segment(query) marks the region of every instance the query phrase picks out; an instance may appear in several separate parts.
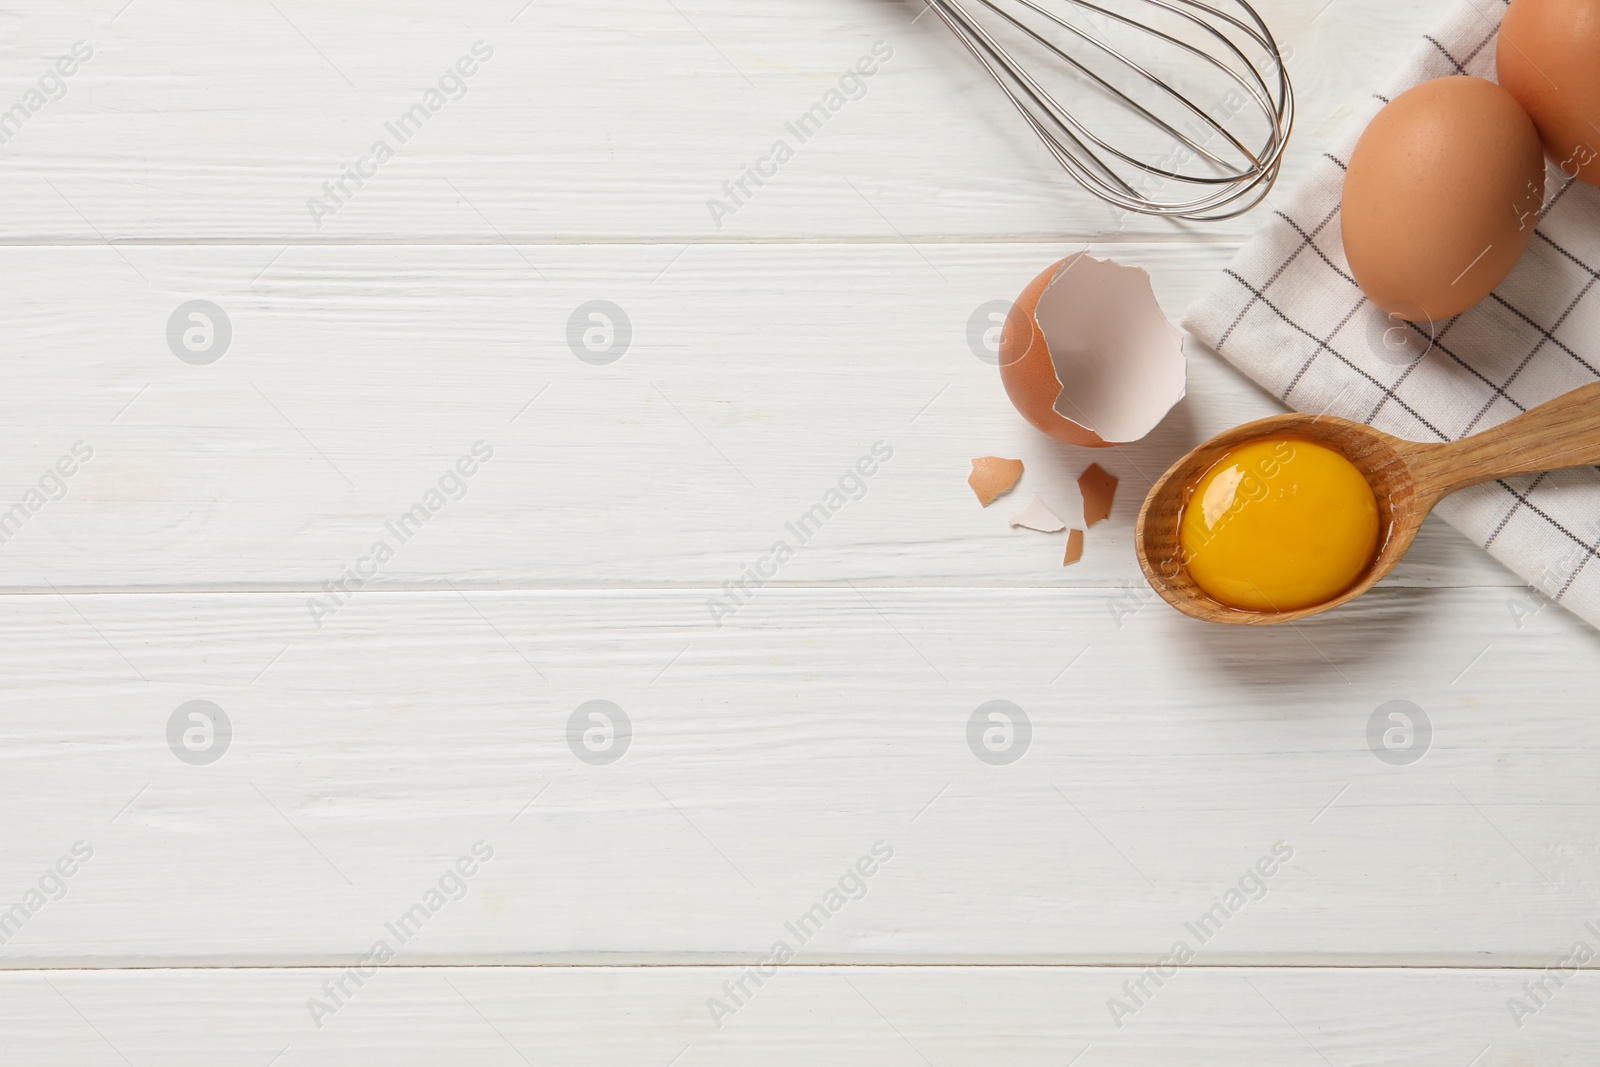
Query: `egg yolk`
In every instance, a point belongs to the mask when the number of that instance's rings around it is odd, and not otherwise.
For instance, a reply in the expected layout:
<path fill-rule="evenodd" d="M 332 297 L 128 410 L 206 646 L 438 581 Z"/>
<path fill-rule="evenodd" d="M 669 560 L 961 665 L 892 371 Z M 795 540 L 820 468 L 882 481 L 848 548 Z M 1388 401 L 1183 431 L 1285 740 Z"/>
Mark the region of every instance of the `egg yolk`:
<path fill-rule="evenodd" d="M 1229 451 L 1195 484 L 1182 516 L 1180 535 L 1184 566 L 1203 591 L 1222 604 L 1254 611 L 1284 611 L 1320 604 L 1342 593 L 1365 571 L 1375 556 L 1379 535 L 1379 510 L 1370 483 L 1348 459 L 1329 448 L 1304 440 L 1283 438 L 1248 442 Z"/>

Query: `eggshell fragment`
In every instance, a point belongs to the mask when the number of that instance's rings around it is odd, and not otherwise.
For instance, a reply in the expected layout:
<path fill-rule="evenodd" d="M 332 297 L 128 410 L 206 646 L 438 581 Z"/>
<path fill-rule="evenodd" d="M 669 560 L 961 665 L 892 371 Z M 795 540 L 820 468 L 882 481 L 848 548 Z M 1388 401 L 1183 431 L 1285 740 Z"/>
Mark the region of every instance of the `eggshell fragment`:
<path fill-rule="evenodd" d="M 1109 517 L 1118 482 L 1117 478 L 1107 472 L 1097 464 L 1092 464 L 1077 480 L 1083 500 L 1084 519 L 1087 526 L 1091 526 Z"/>
<path fill-rule="evenodd" d="M 1014 303 L 1002 335 L 1000 365 L 1002 381 L 1013 403 L 1028 422 L 1052 437 L 1076 445 L 1096 447 L 1139 440 L 1155 427 L 1185 393 L 1185 365 L 1181 336 L 1160 311 L 1147 272 L 1079 252 L 1052 265 L 1034 279 Z"/>
<path fill-rule="evenodd" d="M 1054 533 L 1066 528 L 1066 524 L 1050 511 L 1039 496 L 1035 495 L 1027 507 L 1009 520 L 1012 526 L 1019 526 L 1045 533 Z"/>
<path fill-rule="evenodd" d="M 1071 529 L 1067 541 L 1063 566 L 1069 566 L 1080 561 L 1083 553 L 1084 537 L 1084 531 L 1077 529 Z"/>
<path fill-rule="evenodd" d="M 1012 489 L 1025 469 L 1022 461 L 989 456 L 971 460 L 973 469 L 967 482 L 975 493 L 981 505 L 985 508 L 995 499 Z"/>

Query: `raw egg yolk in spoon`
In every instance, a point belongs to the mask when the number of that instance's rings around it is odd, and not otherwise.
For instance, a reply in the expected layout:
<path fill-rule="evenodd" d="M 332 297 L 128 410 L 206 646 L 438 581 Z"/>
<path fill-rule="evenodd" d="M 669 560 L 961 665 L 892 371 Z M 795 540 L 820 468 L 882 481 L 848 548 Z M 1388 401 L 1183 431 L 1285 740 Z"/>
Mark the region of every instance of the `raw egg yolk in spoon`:
<path fill-rule="evenodd" d="M 1193 487 L 1181 519 L 1180 538 L 1184 565 L 1193 579 L 1210 597 L 1228 606 L 1261 612 L 1286 611 L 1321 604 L 1343 592 L 1364 573 L 1375 557 L 1379 535 L 1379 515 L 1374 493 L 1362 473 L 1339 452 L 1303 439 L 1277 438 L 1248 442 L 1227 452 Z"/>

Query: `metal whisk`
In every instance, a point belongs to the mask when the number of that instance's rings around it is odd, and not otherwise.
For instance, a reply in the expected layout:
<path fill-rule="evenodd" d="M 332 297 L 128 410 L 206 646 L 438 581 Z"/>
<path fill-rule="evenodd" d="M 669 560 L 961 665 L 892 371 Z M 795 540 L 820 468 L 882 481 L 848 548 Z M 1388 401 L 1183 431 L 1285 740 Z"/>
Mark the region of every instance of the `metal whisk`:
<path fill-rule="evenodd" d="M 1243 0 L 1017 0 L 924 0 L 983 64 L 1067 173 L 1089 191 L 1126 211 L 1196 220 L 1224 219 L 1244 213 L 1265 196 L 1276 179 L 1293 120 L 1293 94 L 1280 49 L 1261 17 Z M 1057 95 L 1069 90 L 1074 100 L 1071 109 Z"/>

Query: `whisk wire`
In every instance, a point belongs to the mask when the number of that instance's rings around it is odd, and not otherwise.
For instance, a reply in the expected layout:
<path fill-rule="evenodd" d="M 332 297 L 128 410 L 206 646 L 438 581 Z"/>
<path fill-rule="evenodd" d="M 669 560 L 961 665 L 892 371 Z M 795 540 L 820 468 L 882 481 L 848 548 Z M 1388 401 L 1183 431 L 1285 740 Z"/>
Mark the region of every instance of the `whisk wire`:
<path fill-rule="evenodd" d="M 927 0 L 935 11 L 956 33 L 961 42 L 977 57 L 1061 166 L 1083 187 L 1094 190 L 1104 181 L 1114 182 L 1126 195 L 1136 195 L 1136 191 L 1092 153 L 1072 132 L 1077 122 L 999 44 L 958 5 L 947 6 L 939 0 Z M 1022 90 L 1061 130 L 1066 139 L 1080 150 L 1082 157 L 1068 151 L 1013 89 L 1002 70 L 1015 80 Z M 1081 172 L 1088 166 L 1099 167 L 1104 179 L 1086 176 Z"/>
<path fill-rule="evenodd" d="M 1085 0 L 1072 0 L 1079 6 L 1148 33 L 1185 51 L 1218 70 L 1253 97 L 1256 103 L 1264 109 L 1270 109 L 1272 105 L 1267 101 L 1272 92 L 1246 57 L 1225 34 L 1216 34 L 1222 42 L 1257 77 L 1254 85 L 1231 67 L 1194 45 L 1154 27 L 1144 26 L 1117 12 Z M 1153 5 L 1170 12 L 1209 33 L 1216 32 L 1197 17 L 1157 0 L 1151 0 Z M 1207 7 L 1211 11 L 1228 20 L 1249 36 L 1265 51 L 1274 51 L 1275 45 L 1269 40 L 1263 39 L 1244 24 L 1230 18 L 1226 14 Z M 1219 128 L 1206 112 L 1197 110 L 1213 128 Z M 1038 8 L 1031 0 L 1020 0 L 1031 8 Z"/>
<path fill-rule="evenodd" d="M 1059 164 L 1083 187 L 1099 191 L 1099 195 L 1120 198 L 1138 196 L 1137 190 L 1090 148 L 1084 139 L 1105 143 L 1094 136 L 1052 95 L 1015 62 L 1011 54 L 981 30 L 978 39 L 996 62 L 979 55 L 980 59 Z"/>
<path fill-rule="evenodd" d="M 1221 57 L 1163 27 L 1088 0 L 924 0 L 988 72 L 1071 179 L 1101 198 L 1128 211 L 1198 220 L 1228 218 L 1247 211 L 1264 197 L 1276 179 L 1293 120 L 1293 93 L 1281 53 L 1266 24 L 1245 0 L 1221 0 L 1242 12 L 1242 18 L 1202 0 L 1124 0 L 1161 13 L 1214 43 Z M 1015 51 L 1022 44 L 1039 49 L 1046 62 L 1075 76 L 1079 85 L 1098 92 L 1135 121 L 1135 133 L 1154 131 L 1175 143 L 1162 159 L 1111 143 L 1042 84 Z M 1229 90 L 1216 114 L 1202 106 L 1163 73 L 1044 4 L 1091 12 L 1163 45 L 1174 59 L 1190 58 L 1190 65 L 1226 80 Z M 1155 97 L 1145 104 L 1065 49 L 1051 34 L 1064 32 L 1149 87 Z M 1189 133 L 1158 113 L 1158 109 L 1190 115 Z M 1242 159 L 1230 161 L 1207 146 L 1218 138 Z M 1181 163 L 1192 158 L 1209 166 L 1211 173 L 1185 172 Z M 988 12 L 988 25 L 968 7 Z M 1029 13 L 1043 21 L 1043 28 L 1026 20 Z M 1253 61 L 1246 48 L 1262 53 Z M 1246 125 L 1263 132 L 1244 133 Z M 1252 111 L 1236 123 L 1240 111 Z"/>
<path fill-rule="evenodd" d="M 1146 77 L 1173 99 L 1234 144 L 1243 153 L 1255 161 L 1251 152 L 1227 130 L 1167 83 L 1117 50 L 1030 0 L 1018 0 L 1018 2 L 1113 57 L 1129 69 Z M 1006 12 L 999 13 L 1110 92 L 1126 100 L 1130 106 L 1189 147 L 1213 160 L 1220 166 L 1227 166 L 1222 160 L 1153 114 L 1067 55 L 1041 35 Z M 1197 49 L 1168 35 L 1156 31 L 1156 35 L 1190 51 L 1228 73 L 1232 73 L 1226 65 Z M 1128 21 L 1102 8 L 1080 0 L 1079 6 L 1111 16 L 1119 21 Z M 1130 157 L 1122 157 L 1137 167 L 1142 164 Z M 1107 150 L 1117 151 L 1106 144 Z"/>
<path fill-rule="evenodd" d="M 1121 92 L 1104 79 L 1063 51 L 1046 37 L 1005 11 L 996 11 L 1002 16 L 1106 91 L 1123 99 L 1129 107 L 1193 149 L 1211 159 L 1220 166 L 1226 166 L 1225 162 Z M 1141 161 L 1122 152 L 1077 122 L 1053 96 L 1039 87 L 1037 82 L 1024 72 L 1024 79 L 1057 120 L 1071 125 L 1079 134 L 1132 165 L 1148 169 Z M 1119 52 L 1088 36 L 1069 24 L 1061 22 L 1065 28 L 1081 36 L 1133 70 L 1150 78 L 1159 85 L 1166 86 L 1142 68 L 1128 60 Z M 1025 0 L 1018 0 L 1025 5 L 1040 11 L 1048 17 L 1055 17 Z M 1010 59 L 1010 54 L 1001 49 L 1003 55 Z M 1201 117 L 1209 121 L 1209 117 L 1200 112 Z"/>

